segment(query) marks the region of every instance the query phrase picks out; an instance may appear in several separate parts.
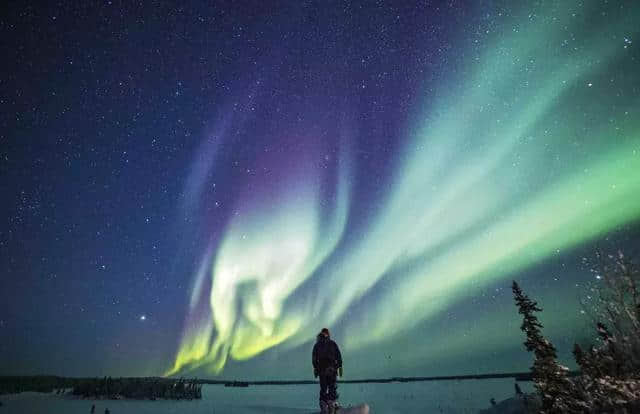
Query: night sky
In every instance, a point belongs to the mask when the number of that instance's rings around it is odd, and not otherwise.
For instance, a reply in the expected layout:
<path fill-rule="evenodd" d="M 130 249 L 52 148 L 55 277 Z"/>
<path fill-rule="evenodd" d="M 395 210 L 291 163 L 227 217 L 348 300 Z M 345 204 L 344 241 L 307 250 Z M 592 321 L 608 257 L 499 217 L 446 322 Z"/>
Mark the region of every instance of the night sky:
<path fill-rule="evenodd" d="M 192 375 L 229 378 L 311 378 L 310 350 L 317 332 L 326 325 L 343 350 L 346 377 L 459 374 L 527 370 L 530 365 L 509 286 L 513 278 L 546 309 L 541 318 L 564 363 L 569 364 L 573 341 L 588 341 L 593 335 L 579 304 L 599 282 L 592 263 L 597 248 L 640 259 L 640 2 L 609 1 L 477 2 L 316 1 L 194 2 L 179 8 L 167 2 L 53 2 L 49 5 L 5 4 L 0 13 L 0 213 L 0 374 L 51 374 L 75 376 Z"/>

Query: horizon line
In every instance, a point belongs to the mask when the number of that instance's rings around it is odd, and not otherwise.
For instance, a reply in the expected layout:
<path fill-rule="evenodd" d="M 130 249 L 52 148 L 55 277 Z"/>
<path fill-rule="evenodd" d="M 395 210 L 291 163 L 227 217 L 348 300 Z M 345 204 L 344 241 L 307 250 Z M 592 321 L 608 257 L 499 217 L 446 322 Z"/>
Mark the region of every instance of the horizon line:
<path fill-rule="evenodd" d="M 373 378 L 365 378 L 349 380 L 338 380 L 337 383 L 369 383 L 416 382 L 435 381 L 495 379 L 508 378 L 513 378 L 517 381 L 525 382 L 533 380 L 533 374 L 530 371 L 526 372 L 489 373 L 481 374 L 452 375 L 438 376 L 423 376 L 401 377 Z M 227 379 L 210 379 L 194 377 L 178 377 L 148 376 L 138 377 L 134 376 L 128 377 L 121 376 L 117 377 L 106 375 L 94 377 L 81 376 L 77 377 L 70 377 L 54 375 L 0 375 L 0 378 L 27 377 L 53 377 L 65 379 L 79 379 L 102 378 L 106 377 L 113 378 L 127 378 L 142 379 L 147 378 L 170 379 L 190 379 L 202 384 L 219 385 L 232 385 L 236 384 L 257 385 L 297 385 L 316 384 L 318 380 L 304 380 L 300 379 L 284 380 L 249 380 Z M 571 377 L 580 375 L 580 371 L 570 371 L 566 374 Z"/>

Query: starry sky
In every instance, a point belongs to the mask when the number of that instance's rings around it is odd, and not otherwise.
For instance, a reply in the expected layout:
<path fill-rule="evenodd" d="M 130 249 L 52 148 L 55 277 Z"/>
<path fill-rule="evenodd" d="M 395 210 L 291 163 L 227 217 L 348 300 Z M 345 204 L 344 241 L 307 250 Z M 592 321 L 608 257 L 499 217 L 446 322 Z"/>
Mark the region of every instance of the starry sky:
<path fill-rule="evenodd" d="M 326 325 L 343 350 L 346 377 L 445 375 L 524 370 L 530 366 L 509 287 L 513 278 L 546 309 L 541 319 L 563 362 L 569 364 L 572 343 L 591 339 L 590 322 L 578 305 L 598 283 L 592 268 L 596 249 L 640 257 L 640 3 L 611 1 L 469 2 L 315 1 L 269 2 L 247 1 L 193 2 L 177 7 L 169 2 L 112 2 L 7 5 L 0 15 L 2 62 L 0 90 L 0 374 L 116 375 L 180 375 L 257 379 L 310 378 L 310 349 L 317 332 Z"/>

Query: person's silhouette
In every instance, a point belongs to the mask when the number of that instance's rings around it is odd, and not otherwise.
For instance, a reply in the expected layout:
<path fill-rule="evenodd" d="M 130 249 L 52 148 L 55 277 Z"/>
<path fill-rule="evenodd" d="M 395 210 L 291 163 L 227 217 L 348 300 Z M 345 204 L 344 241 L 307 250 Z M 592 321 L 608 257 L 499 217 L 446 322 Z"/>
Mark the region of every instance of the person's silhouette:
<path fill-rule="evenodd" d="M 336 378 L 339 373 L 341 377 L 343 373 L 341 352 L 338 346 L 334 341 L 330 339 L 330 334 L 328 328 L 323 328 L 317 337 L 317 341 L 313 348 L 312 355 L 312 362 L 314 370 L 314 376 L 319 379 L 320 386 L 319 401 L 321 411 L 331 413 L 335 412 L 338 396 Z"/>

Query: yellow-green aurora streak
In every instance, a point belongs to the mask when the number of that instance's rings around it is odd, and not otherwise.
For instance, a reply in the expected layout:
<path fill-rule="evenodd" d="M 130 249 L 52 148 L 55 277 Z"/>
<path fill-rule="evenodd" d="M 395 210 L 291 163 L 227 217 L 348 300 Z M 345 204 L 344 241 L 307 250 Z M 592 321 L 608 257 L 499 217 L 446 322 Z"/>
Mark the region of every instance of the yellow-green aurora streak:
<path fill-rule="evenodd" d="M 461 297 L 545 259 L 558 250 L 565 250 L 640 219 L 640 100 L 627 90 L 638 83 L 637 64 L 631 61 L 621 39 L 637 34 L 638 5 L 611 10 L 596 31 L 590 30 L 602 12 L 575 2 L 546 3 L 546 9 L 526 10 L 504 19 L 483 41 L 486 46 L 462 63 L 418 119 L 392 181 L 392 187 L 370 224 L 352 245 L 339 245 L 349 216 L 349 160 L 342 161 L 335 204 L 329 223 L 321 222 L 318 204 L 318 176 L 311 172 L 301 187 L 277 188 L 277 202 L 254 203 L 254 212 L 232 219 L 219 246 L 209 250 L 194 284 L 192 304 L 208 298 L 208 311 L 194 316 L 168 375 L 201 367 L 220 374 L 229 356 L 242 361 L 274 346 L 295 346 L 309 340 L 318 325 L 342 321 L 349 330 L 348 349 L 357 349 L 402 332 L 426 318 L 435 317 Z M 384 277 L 387 286 L 366 308 L 366 318 L 345 318 L 348 308 Z M 339 286 L 331 295 L 319 288 L 295 298 L 303 284 Z M 201 288 L 207 277 L 212 288 L 207 292 Z"/>

